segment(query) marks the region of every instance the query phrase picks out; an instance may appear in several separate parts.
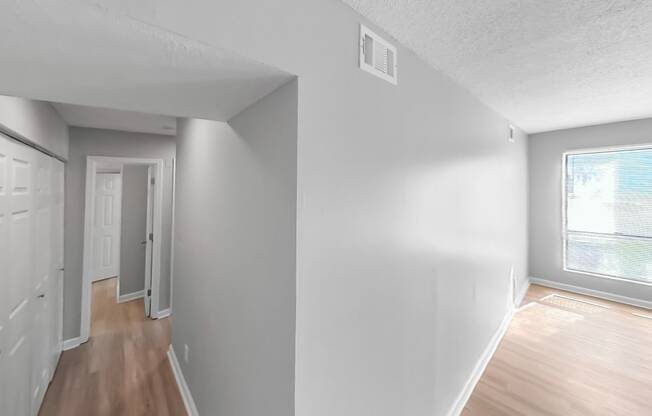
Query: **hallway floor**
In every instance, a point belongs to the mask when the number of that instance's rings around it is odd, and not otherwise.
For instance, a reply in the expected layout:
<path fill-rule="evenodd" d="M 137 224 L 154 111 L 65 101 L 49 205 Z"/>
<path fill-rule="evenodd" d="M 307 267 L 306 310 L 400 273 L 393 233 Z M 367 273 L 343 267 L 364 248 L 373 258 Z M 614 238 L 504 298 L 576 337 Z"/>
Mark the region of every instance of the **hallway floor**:
<path fill-rule="evenodd" d="M 63 353 L 52 382 L 48 390 L 39 413 L 40 416 L 120 416 L 135 415 L 177 416 L 187 414 L 166 354 L 169 345 L 170 331 L 169 318 L 156 320 L 145 319 L 143 300 L 139 299 L 120 304 L 116 300 L 117 278 L 111 278 L 93 284 L 91 339 L 77 348 Z"/>
<path fill-rule="evenodd" d="M 462 414 L 466 416 L 503 416 L 512 415 L 535 416 L 578 416 L 595 415 L 644 416 L 652 413 L 652 311 L 558 290 L 532 285 L 522 307 L 516 313 L 506 334 L 476 387 Z"/>

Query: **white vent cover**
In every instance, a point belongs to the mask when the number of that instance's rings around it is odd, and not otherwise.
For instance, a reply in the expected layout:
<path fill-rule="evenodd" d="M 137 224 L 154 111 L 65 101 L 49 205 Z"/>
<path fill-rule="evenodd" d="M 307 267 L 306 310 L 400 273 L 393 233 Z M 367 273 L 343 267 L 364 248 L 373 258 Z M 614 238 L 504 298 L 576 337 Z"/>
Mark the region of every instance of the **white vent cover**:
<path fill-rule="evenodd" d="M 363 25 L 360 25 L 360 68 L 383 79 L 396 85 L 397 83 L 397 53 L 396 48 Z"/>

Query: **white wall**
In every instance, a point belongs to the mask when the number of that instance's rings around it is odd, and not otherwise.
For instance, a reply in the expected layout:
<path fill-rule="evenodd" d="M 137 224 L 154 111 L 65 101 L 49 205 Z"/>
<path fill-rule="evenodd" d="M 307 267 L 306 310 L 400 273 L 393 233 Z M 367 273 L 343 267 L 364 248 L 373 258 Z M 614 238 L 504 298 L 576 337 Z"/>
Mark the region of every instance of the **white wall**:
<path fill-rule="evenodd" d="M 294 413 L 294 366 L 295 320 L 297 83 L 291 82 L 261 100 L 235 117 L 228 123 L 194 119 L 181 119 L 178 124 L 178 159 L 175 215 L 175 248 L 173 294 L 173 322 L 172 343 L 201 415 L 253 415 L 286 416 Z M 185 344 L 190 348 L 189 363 L 182 360 Z"/>
<path fill-rule="evenodd" d="M 74 127 L 70 127 L 70 152 L 66 170 L 65 221 L 65 272 L 64 295 L 64 339 L 79 337 L 81 309 L 84 211 L 84 201 L 86 166 L 86 156 L 104 156 L 164 159 L 164 188 L 162 217 L 164 235 L 171 236 L 172 188 L 172 162 L 176 152 L 176 137 L 171 136 Z M 161 273 L 159 307 L 162 311 L 169 306 L 170 286 L 170 261 L 171 237 L 163 237 L 162 242 Z"/>
<path fill-rule="evenodd" d="M 529 155 L 530 254 L 530 276 L 555 282 L 645 301 L 652 302 L 652 286 L 604 278 L 563 270 L 562 209 L 562 180 L 563 152 L 574 150 L 601 147 L 652 143 L 652 119 L 639 120 L 543 133 L 530 136 Z"/>
<path fill-rule="evenodd" d="M 0 124 L 12 132 L 30 141 L 64 159 L 68 158 L 68 126 L 49 103 L 10 96 L 0 96 Z"/>
<path fill-rule="evenodd" d="M 450 409 L 509 307 L 509 271 L 512 263 L 520 280 L 527 274 L 527 177 L 525 136 L 519 132 L 515 145 L 507 142 L 508 121 L 402 46 L 398 48 L 398 86 L 391 85 L 358 69 L 358 23 L 367 21 L 337 0 L 300 0 L 213 2 L 198 0 L 162 0 L 146 10 L 130 10 L 120 2 L 102 2 L 108 12 L 124 14 L 191 39 L 229 49 L 244 56 L 298 75 L 298 172 L 296 328 L 296 414 L 304 416 L 391 415 L 443 415 Z M 210 351 L 195 353 L 195 365 L 212 366 Z M 196 323 L 173 318 L 173 333 Z M 202 397 L 202 387 L 194 384 L 190 387 Z M 204 414 L 216 413 L 203 402 Z M 230 387 L 213 385 L 212 391 Z M 195 286 L 198 297 L 205 290 Z"/>

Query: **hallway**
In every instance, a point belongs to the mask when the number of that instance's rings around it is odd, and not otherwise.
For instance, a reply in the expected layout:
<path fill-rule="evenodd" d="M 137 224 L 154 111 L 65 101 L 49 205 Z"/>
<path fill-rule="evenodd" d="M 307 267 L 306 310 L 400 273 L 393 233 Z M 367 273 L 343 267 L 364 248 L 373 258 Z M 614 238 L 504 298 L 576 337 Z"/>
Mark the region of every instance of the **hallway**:
<path fill-rule="evenodd" d="M 63 353 L 53 380 L 48 390 L 39 414 L 43 416 L 92 415 L 100 416 L 135 415 L 177 416 L 186 414 L 182 400 L 166 355 L 170 337 L 170 318 L 155 320 L 145 319 L 143 300 L 139 299 L 120 304 L 116 300 L 116 277 L 93 283 L 91 338 L 87 343 Z"/>

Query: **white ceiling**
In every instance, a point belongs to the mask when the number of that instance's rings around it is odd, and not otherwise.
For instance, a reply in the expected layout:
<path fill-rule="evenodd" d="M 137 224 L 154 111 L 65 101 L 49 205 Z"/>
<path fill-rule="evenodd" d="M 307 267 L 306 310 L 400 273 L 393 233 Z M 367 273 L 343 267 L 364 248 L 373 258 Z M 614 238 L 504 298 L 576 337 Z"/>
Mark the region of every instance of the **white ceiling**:
<path fill-rule="evenodd" d="M 73 126 L 107 129 L 124 131 L 168 135 L 176 135 L 176 119 L 175 117 L 128 111 L 75 105 L 71 104 L 51 103 L 67 124 Z"/>
<path fill-rule="evenodd" d="M 2 31 L 0 38 L 0 94 L 50 101 L 167 115 L 203 118 L 225 121 L 292 78 L 290 74 L 244 58 L 226 50 L 218 49 L 144 23 L 124 15 L 111 14 L 100 6 L 76 1 L 39 0 L 35 1 L 16 1 L 3 5 L 0 20 Z"/>
<path fill-rule="evenodd" d="M 432 65 L 460 83 L 488 105 L 530 133 L 652 116 L 652 1 L 639 0 L 348 0 L 342 0 L 377 24 Z"/>

